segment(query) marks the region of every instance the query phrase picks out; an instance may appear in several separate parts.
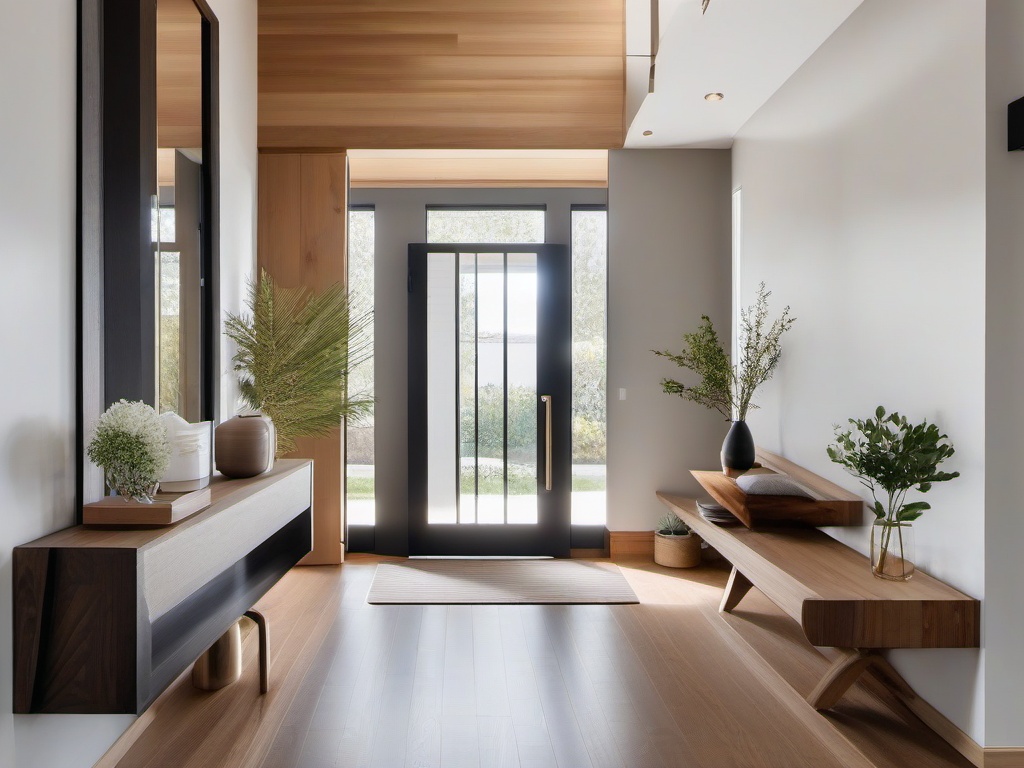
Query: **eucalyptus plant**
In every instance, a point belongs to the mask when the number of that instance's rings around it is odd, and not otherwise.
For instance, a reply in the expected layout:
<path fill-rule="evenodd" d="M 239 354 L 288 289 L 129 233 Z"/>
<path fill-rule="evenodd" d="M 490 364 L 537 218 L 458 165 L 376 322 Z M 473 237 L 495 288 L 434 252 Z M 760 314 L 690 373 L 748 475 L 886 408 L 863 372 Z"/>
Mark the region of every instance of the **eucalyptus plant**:
<path fill-rule="evenodd" d="M 875 411 L 874 418 L 848 419 L 851 429 L 835 426 L 836 442 L 826 448 L 830 459 L 858 478 L 871 493 L 873 501 L 872 509 L 877 519 L 893 523 L 914 521 L 932 506 L 925 501 L 906 503 L 907 493 L 913 489 L 920 493 L 928 492 L 934 483 L 947 481 L 959 477 L 961 473 L 938 471 L 938 465 L 954 454 L 954 447 L 936 425 L 926 421 L 912 425 L 905 416 L 895 412 L 888 414 L 881 404 Z"/>
<path fill-rule="evenodd" d="M 740 359 L 736 365 L 732 364 L 709 317 L 703 314 L 697 331 L 683 334 L 684 347 L 678 354 L 662 351 L 652 350 L 656 355 L 670 359 L 679 366 L 700 375 L 700 382 L 691 387 L 668 377 L 662 381 L 662 390 L 717 411 L 727 419 L 745 420 L 750 409 L 757 407 L 752 401 L 757 388 L 772 377 L 782 356 L 781 338 L 797 319 L 789 315 L 790 307 L 786 306 L 780 316 L 769 324 L 768 313 L 768 298 L 772 295 L 761 282 L 755 303 L 741 311 L 739 342 Z"/>
<path fill-rule="evenodd" d="M 272 419 L 276 427 L 278 456 L 293 451 L 298 437 L 323 437 L 339 426 L 342 419 L 357 419 L 369 413 L 373 399 L 347 393 L 348 372 L 372 355 L 372 340 L 369 331 L 373 311 L 361 311 L 351 305 L 345 286 L 337 284 L 317 293 L 302 289 L 286 289 L 277 285 L 264 270 L 258 280 L 250 284 L 247 315 L 228 314 L 224 331 L 235 342 L 234 369 L 238 374 L 242 399 L 249 407 L 261 411 Z"/>

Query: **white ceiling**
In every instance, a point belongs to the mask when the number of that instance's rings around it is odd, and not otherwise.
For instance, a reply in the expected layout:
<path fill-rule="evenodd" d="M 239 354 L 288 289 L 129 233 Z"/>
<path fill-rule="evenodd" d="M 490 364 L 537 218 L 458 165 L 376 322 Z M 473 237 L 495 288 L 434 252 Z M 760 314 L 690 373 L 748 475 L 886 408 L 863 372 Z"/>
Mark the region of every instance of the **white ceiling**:
<path fill-rule="evenodd" d="M 634 105 L 643 98 L 626 134 L 625 148 L 678 147 L 728 147 L 740 128 L 843 22 L 863 0 L 712 0 L 706 13 L 701 15 L 701 0 L 660 0 L 660 39 L 656 58 L 654 93 L 637 94 L 635 88 L 647 89 L 648 77 L 637 76 L 632 83 Z M 648 70 L 641 42 L 650 37 L 651 0 L 627 0 L 627 42 L 627 52 L 637 74 Z M 725 94 L 723 102 L 707 102 L 703 96 L 711 91 Z M 654 132 L 650 137 L 641 135 L 647 130 Z"/>

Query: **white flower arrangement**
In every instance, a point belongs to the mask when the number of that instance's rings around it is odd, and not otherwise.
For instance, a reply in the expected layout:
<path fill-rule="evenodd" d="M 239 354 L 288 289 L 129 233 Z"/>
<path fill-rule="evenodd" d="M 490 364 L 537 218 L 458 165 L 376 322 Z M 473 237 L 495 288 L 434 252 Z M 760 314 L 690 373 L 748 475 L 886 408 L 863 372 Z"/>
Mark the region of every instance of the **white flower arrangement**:
<path fill-rule="evenodd" d="M 141 401 L 132 402 L 122 399 L 108 408 L 98 419 L 94 436 L 87 449 L 88 458 L 103 469 L 107 484 L 126 500 L 133 499 L 138 502 L 151 503 L 161 476 L 168 465 L 170 450 L 165 427 L 152 407 Z"/>

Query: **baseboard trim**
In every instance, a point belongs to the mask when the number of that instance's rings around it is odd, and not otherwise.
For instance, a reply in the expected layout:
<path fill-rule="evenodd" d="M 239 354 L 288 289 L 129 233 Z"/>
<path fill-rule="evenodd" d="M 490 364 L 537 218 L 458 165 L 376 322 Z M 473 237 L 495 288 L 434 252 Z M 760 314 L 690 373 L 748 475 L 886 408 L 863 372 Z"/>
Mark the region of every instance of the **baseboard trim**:
<path fill-rule="evenodd" d="M 607 549 L 589 548 L 573 548 L 570 552 L 570 558 L 575 559 L 585 559 L 605 558 L 609 557 Z"/>
<path fill-rule="evenodd" d="M 611 558 L 645 556 L 653 559 L 654 547 L 654 531 L 609 531 L 609 550 Z"/>
<path fill-rule="evenodd" d="M 983 747 L 924 699 L 914 694 L 908 695 L 888 683 L 883 677 L 873 674 L 870 678 L 871 682 L 881 686 L 915 715 L 934 732 L 978 768 L 1019 768 L 1024 765 L 1024 747 L 1001 748 L 997 747 Z"/>
<path fill-rule="evenodd" d="M 920 696 L 910 695 L 892 686 L 883 678 L 873 675 L 874 680 L 885 687 L 887 691 L 906 707 L 932 730 L 978 768 L 986 768 L 984 749 L 968 735 Z"/>
<path fill-rule="evenodd" d="M 1020 768 L 1024 763 L 1024 747 L 1014 747 L 1010 748 L 984 748 L 984 768 Z"/>

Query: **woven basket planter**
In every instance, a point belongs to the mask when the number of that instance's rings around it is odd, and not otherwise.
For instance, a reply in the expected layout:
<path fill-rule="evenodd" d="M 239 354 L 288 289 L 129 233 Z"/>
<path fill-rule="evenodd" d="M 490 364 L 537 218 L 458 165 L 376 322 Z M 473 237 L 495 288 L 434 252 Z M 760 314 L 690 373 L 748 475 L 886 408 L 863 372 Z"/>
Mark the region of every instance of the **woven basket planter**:
<path fill-rule="evenodd" d="M 687 536 L 670 535 L 664 535 L 655 531 L 654 552 L 654 559 L 657 564 L 668 567 L 679 568 L 688 568 L 698 566 L 701 561 L 701 538 L 691 531 Z"/>

